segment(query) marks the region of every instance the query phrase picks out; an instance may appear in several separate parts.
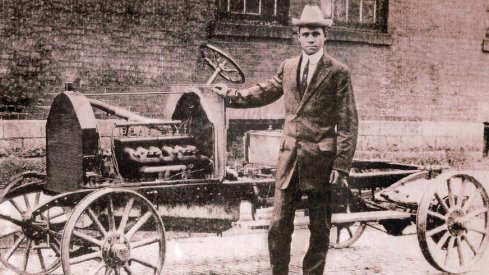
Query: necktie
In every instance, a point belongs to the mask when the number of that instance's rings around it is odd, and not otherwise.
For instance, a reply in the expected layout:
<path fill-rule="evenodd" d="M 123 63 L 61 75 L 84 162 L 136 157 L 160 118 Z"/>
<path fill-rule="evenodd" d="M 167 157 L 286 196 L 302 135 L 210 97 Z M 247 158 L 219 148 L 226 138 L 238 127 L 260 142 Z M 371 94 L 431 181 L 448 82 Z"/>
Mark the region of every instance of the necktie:
<path fill-rule="evenodd" d="M 304 94 L 307 87 L 308 74 L 309 66 L 309 59 L 308 59 L 306 64 L 302 75 L 301 86 L 301 97 Z"/>

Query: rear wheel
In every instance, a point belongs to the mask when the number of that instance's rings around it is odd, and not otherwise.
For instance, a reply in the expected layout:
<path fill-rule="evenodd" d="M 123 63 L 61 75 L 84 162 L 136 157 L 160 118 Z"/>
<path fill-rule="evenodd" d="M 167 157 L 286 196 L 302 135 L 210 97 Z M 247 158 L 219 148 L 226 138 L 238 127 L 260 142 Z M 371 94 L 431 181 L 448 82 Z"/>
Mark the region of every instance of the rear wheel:
<path fill-rule="evenodd" d="M 366 227 L 366 223 L 360 222 L 353 222 L 355 223 L 334 224 L 331 229 L 330 238 L 330 247 L 338 249 L 346 248 L 350 246 L 354 243 L 360 238 L 364 231 Z"/>
<path fill-rule="evenodd" d="M 350 222 L 346 223 L 336 223 L 332 224 L 330 235 L 330 241 L 329 246 L 338 249 L 346 248 L 350 246 L 358 240 L 366 229 L 367 224 L 363 222 Z M 361 202 L 355 201 L 356 197 L 352 194 L 350 189 L 344 188 L 334 188 L 333 191 L 333 195 L 337 202 L 334 203 L 334 213 L 349 213 L 361 211 Z"/>
<path fill-rule="evenodd" d="M 460 273 L 468 271 L 483 253 L 488 244 L 489 224 L 489 197 L 481 183 L 473 177 L 465 174 L 456 174 L 452 175 L 442 175 L 432 181 L 419 206 L 417 218 L 417 231 L 419 244 L 424 256 L 430 264 L 439 270 L 454 273 Z"/>

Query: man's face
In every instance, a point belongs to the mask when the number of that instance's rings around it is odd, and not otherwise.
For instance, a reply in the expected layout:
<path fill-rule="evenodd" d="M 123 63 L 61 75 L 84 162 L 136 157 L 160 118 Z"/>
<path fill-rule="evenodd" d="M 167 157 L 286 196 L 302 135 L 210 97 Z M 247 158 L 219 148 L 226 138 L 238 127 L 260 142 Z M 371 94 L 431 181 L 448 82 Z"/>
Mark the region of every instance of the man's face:
<path fill-rule="evenodd" d="M 326 39 L 326 36 L 322 27 L 300 27 L 299 32 L 299 40 L 301 47 L 307 55 L 311 55 L 316 53 L 324 47 L 324 43 Z"/>

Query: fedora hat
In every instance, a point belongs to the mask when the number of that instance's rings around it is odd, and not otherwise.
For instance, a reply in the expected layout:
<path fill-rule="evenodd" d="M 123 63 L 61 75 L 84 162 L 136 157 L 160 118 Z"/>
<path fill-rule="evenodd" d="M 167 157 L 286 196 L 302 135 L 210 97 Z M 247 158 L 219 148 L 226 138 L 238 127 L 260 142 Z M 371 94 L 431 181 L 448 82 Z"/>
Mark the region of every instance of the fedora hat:
<path fill-rule="evenodd" d="M 315 5 L 314 6 L 308 5 L 306 5 L 303 10 L 301 15 L 299 19 L 295 18 L 292 18 L 292 25 L 297 26 L 312 26 L 331 27 L 333 23 L 333 19 L 325 19 L 319 7 Z"/>

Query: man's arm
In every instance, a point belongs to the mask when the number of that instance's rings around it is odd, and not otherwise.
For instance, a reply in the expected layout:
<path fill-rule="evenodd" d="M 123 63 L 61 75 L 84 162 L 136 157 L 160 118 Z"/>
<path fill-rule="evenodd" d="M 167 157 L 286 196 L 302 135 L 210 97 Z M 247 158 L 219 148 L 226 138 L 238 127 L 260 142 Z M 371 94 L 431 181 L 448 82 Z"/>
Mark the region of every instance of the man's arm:
<path fill-rule="evenodd" d="M 257 84 L 249 88 L 243 90 L 227 89 L 227 86 L 222 84 L 218 84 L 213 87 L 214 91 L 226 97 L 227 101 L 227 107 L 236 108 L 247 108 L 260 107 L 271 103 L 280 98 L 283 94 L 282 84 L 284 64 L 284 61 L 280 66 L 277 74 L 270 79 L 262 83 Z"/>
<path fill-rule="evenodd" d="M 358 133 L 358 117 L 350 73 L 347 69 L 344 69 L 339 72 L 337 76 L 337 104 L 338 112 L 336 154 L 336 158 L 333 164 L 333 169 L 339 171 L 345 175 L 348 175 L 350 171 L 353 157 L 356 148 Z"/>

